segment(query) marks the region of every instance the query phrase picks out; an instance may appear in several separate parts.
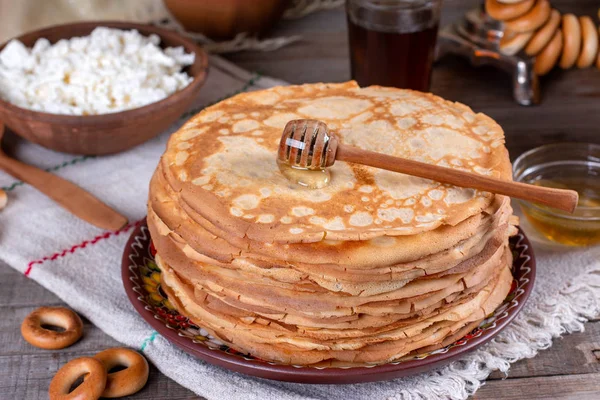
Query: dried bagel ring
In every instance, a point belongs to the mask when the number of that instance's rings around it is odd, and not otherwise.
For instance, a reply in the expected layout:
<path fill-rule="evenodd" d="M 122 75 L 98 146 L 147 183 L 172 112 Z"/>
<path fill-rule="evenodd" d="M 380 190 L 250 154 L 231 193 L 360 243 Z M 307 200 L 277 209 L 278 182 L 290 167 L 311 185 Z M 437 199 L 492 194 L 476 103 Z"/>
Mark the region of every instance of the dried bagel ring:
<path fill-rule="evenodd" d="M 543 49 L 550 41 L 553 37 L 557 29 L 559 29 L 561 18 L 560 14 L 558 10 L 553 9 L 550 17 L 545 25 L 539 30 L 534 34 L 531 40 L 525 48 L 525 52 L 527 55 L 534 56 L 543 50 Z"/>
<path fill-rule="evenodd" d="M 548 73 L 556 64 L 560 55 L 563 45 L 563 41 L 562 32 L 559 28 L 555 33 L 552 39 L 548 44 L 536 58 L 535 62 L 534 69 L 537 75 L 542 76 Z"/>
<path fill-rule="evenodd" d="M 503 4 L 496 0 L 486 0 L 485 5 L 485 9 L 488 15 L 497 20 L 503 21 L 512 19 L 517 18 L 527 13 L 533 6 L 535 4 L 535 0 L 524 0 L 518 3 L 510 4 Z"/>
<path fill-rule="evenodd" d="M 582 40 L 581 51 L 576 63 L 578 68 L 586 68 L 592 65 L 598 53 L 598 33 L 595 25 L 591 17 L 587 16 L 581 16 L 579 18 L 582 34 Z"/>
<path fill-rule="evenodd" d="M 529 12 L 522 16 L 504 23 L 505 30 L 518 33 L 533 31 L 542 26 L 548 19 L 551 13 L 551 7 L 548 0 L 537 0 L 535 5 Z"/>
<path fill-rule="evenodd" d="M 83 357 L 72 360 L 63 366 L 56 374 L 52 380 L 49 387 L 49 396 L 50 400 L 74 400 L 79 399 L 94 400 L 99 399 L 105 387 L 107 379 L 107 373 L 101 362 L 91 357 Z M 84 381 L 70 393 L 69 391 L 75 381 L 83 375 L 86 375 Z"/>
<path fill-rule="evenodd" d="M 4 190 L 0 189 L 0 210 L 1 210 L 6 207 L 8 198 L 6 193 Z"/>
<path fill-rule="evenodd" d="M 136 393 L 144 387 L 147 381 L 149 373 L 149 368 L 148 363 L 144 357 L 137 352 L 126 348 L 113 348 L 102 351 L 93 357 L 98 360 L 103 364 L 106 371 L 118 366 L 125 366 L 125 369 L 112 373 L 108 373 L 106 385 L 102 393 L 102 397 L 111 398 L 126 396 Z"/>
<path fill-rule="evenodd" d="M 579 21 L 575 15 L 571 14 L 567 14 L 562 17 L 563 47 L 562 55 L 559 64 L 560 68 L 566 69 L 571 68 L 575 63 L 579 55 L 581 46 L 581 29 Z"/>
<path fill-rule="evenodd" d="M 600 53 L 599 51 L 596 61 L 596 66 L 599 70 L 600 68 Z M 600 26 L 598 32 L 600 35 Z M 599 13 L 600 15 L 600 10 Z"/>
<path fill-rule="evenodd" d="M 61 349 L 71 345 L 81 338 L 83 331 L 83 324 L 79 316 L 72 310 L 62 307 L 40 307 L 28 315 L 23 322 L 21 326 L 21 332 L 24 339 L 32 345 L 44 349 Z M 64 329 L 64 331 L 60 332 L 44 328 L 44 325 L 56 326 Z"/>
<path fill-rule="evenodd" d="M 534 32 L 528 32 L 512 34 L 508 34 L 505 31 L 505 36 L 501 39 L 499 47 L 500 48 L 500 52 L 506 55 L 514 55 L 524 48 L 527 44 L 532 36 Z"/>

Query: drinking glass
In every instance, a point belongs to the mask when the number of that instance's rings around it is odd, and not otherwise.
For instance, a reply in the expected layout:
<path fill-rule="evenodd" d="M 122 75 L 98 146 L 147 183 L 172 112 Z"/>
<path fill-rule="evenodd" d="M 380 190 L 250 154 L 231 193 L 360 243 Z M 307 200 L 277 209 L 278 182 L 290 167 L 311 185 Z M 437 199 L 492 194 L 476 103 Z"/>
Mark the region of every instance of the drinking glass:
<path fill-rule="evenodd" d="M 346 0 L 346 8 L 348 27 L 352 78 L 361 86 L 378 85 L 412 89 L 422 91 L 429 91 L 442 0 Z"/>

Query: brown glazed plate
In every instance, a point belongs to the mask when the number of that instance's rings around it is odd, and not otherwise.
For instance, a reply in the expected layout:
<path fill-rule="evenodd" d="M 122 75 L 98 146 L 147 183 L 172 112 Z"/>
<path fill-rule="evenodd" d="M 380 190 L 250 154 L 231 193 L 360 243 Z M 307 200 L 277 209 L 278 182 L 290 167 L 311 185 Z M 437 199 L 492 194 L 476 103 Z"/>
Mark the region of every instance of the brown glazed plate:
<path fill-rule="evenodd" d="M 178 313 L 170 303 L 160 286 L 160 271 L 154 260 L 155 250 L 145 221 L 134 229 L 125 247 L 122 262 L 122 279 L 127 294 L 134 307 L 145 320 L 161 335 L 184 351 L 205 361 L 237 372 L 258 377 L 291 382 L 321 384 L 341 384 L 358 383 L 388 380 L 423 372 L 443 365 L 451 361 L 459 359 L 467 353 L 489 341 L 504 329 L 517 315 L 523 307 L 533 288 L 536 266 L 533 252 L 530 242 L 521 230 L 510 242 L 514 257 L 513 268 L 513 283 L 509 294 L 501 306 L 484 320 L 478 328 L 452 344 L 434 351 L 413 356 L 409 359 L 375 366 L 353 367 L 346 368 L 332 367 L 319 368 L 306 366 L 282 365 L 262 360 L 236 351 L 212 336 L 202 328 Z"/>

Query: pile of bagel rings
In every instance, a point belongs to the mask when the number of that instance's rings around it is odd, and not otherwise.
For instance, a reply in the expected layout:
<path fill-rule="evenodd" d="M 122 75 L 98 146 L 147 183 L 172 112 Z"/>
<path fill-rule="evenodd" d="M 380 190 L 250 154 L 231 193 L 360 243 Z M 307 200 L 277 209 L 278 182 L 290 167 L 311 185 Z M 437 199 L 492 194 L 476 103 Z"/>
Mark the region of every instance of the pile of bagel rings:
<path fill-rule="evenodd" d="M 595 62 L 596 66 L 600 69 L 599 38 L 599 31 L 591 17 L 587 16 L 578 17 L 572 14 L 561 15 L 559 11 L 551 7 L 549 0 L 485 0 L 486 13 L 491 17 L 504 23 L 504 36 L 500 43 L 500 51 L 504 54 L 513 55 L 522 50 L 528 55 L 535 57 L 534 71 L 541 76 L 546 74 L 558 64 L 563 69 L 568 69 L 572 67 L 585 68 L 592 66 Z"/>
<path fill-rule="evenodd" d="M 112 348 L 100 352 L 92 357 L 83 357 L 72 360 L 59 369 L 49 385 L 49 400 L 65 400 L 78 399 L 95 400 L 101 397 L 112 398 L 128 396 L 137 392 L 145 386 L 149 373 L 149 367 L 145 358 L 137 352 L 126 348 Z M 27 316 L 21 326 L 21 332 L 24 339 L 32 345 L 42 349 L 53 350 L 65 348 L 77 342 L 83 336 L 83 324 L 79 316 L 71 310 L 63 307 L 40 307 Z M 71 390 L 75 383 L 84 376 L 83 382 Z M 115 372 L 110 371 L 118 367 L 125 367 Z M 49 327 L 55 327 L 61 330 L 49 329 Z"/>

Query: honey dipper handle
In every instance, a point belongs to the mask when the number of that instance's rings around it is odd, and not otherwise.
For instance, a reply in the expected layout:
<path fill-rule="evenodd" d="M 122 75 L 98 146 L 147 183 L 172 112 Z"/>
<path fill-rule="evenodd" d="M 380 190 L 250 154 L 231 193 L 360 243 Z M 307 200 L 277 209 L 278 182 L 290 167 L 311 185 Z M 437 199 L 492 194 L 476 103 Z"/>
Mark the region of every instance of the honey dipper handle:
<path fill-rule="evenodd" d="M 0 155 L 0 169 L 5 170 L 9 174 L 16 178 L 28 183 L 49 197 L 61 206 L 79 218 L 100 228 L 108 230 L 116 230 L 123 227 L 127 223 L 127 219 L 99 200 L 83 189 L 72 183 L 55 175 L 13 159 L 2 153 Z"/>
<path fill-rule="evenodd" d="M 360 149 L 350 146 L 338 144 L 335 159 L 361 164 L 387 170 L 406 174 L 466 188 L 471 188 L 508 196 L 545 205 L 572 213 L 578 203 L 578 195 L 577 191 L 542 187 L 516 182 L 502 180 L 481 175 L 400 158 Z"/>

